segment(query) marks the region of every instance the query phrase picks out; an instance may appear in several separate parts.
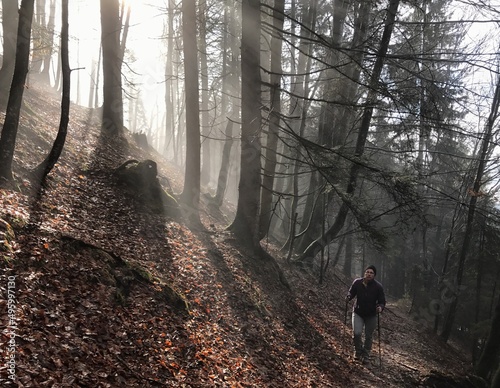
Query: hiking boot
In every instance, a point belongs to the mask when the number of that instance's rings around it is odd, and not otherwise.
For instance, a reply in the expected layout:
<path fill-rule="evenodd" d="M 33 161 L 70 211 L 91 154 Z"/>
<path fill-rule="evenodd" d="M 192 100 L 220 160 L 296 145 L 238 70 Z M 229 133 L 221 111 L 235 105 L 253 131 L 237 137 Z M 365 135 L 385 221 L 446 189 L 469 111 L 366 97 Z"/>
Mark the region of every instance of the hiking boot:
<path fill-rule="evenodd" d="M 370 357 L 366 355 L 365 354 L 362 358 L 362 360 L 361 360 L 364 365 L 369 365 L 371 362 Z"/>

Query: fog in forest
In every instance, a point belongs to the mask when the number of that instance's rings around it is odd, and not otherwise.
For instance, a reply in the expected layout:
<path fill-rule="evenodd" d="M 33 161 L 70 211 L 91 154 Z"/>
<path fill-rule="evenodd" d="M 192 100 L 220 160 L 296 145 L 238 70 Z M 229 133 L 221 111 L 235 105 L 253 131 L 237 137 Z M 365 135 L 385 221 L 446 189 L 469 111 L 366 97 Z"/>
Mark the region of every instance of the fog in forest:
<path fill-rule="evenodd" d="M 182 19 L 183 2 L 130 0 L 120 4 L 122 64 L 123 124 L 130 132 L 146 134 L 149 143 L 167 160 L 187 170 L 195 155 L 202 158 L 198 169 L 202 194 L 229 203 L 248 224 L 237 229 L 259 243 L 272 242 L 306 268 L 321 274 L 327 270 L 341 271 L 347 276 L 357 276 L 368 262 L 380 267 L 380 277 L 393 297 L 407 299 L 415 312 L 439 306 L 422 318 L 447 340 L 451 332 L 473 341 L 476 352 L 494 313 L 490 307 L 498 297 L 496 286 L 500 267 L 499 164 L 500 33 L 498 2 L 436 1 L 412 2 L 274 1 L 254 2 L 209 1 L 196 3 L 196 37 L 181 35 L 191 19 Z M 99 1 L 69 1 L 70 64 L 72 71 L 71 102 L 95 109 L 102 105 L 101 34 Z M 60 1 L 40 0 L 36 9 L 29 77 L 34 77 L 49 65 L 50 84 L 58 89 Z M 198 69 L 197 90 L 189 90 L 185 69 Z M 194 133 L 195 140 L 201 140 L 200 153 L 190 151 L 187 139 Z M 199 112 L 199 129 L 186 126 L 193 112 Z M 445 300 L 441 295 L 467 289 L 467 295 Z M 482 300 L 473 292 L 479 285 L 489 293 Z M 186 53 L 198 57 L 194 64 L 183 61 Z M 47 47 L 54 47 L 47 62 Z M 55 21 L 52 27 L 49 22 L 52 13 Z M 185 49 L 195 41 L 195 49 Z"/>

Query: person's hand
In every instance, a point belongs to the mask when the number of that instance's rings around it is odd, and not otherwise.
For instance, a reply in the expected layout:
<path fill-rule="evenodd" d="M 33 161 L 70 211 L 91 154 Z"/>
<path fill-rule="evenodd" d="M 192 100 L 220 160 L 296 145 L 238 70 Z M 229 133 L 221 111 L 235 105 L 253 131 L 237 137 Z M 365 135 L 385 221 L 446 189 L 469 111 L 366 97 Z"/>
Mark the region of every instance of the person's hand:
<path fill-rule="evenodd" d="M 345 302 L 348 303 L 349 303 L 351 299 L 349 295 L 347 295 L 345 299 Z"/>
<path fill-rule="evenodd" d="M 382 308 L 381 306 L 377 306 L 376 311 L 378 312 L 376 313 L 381 313 L 383 309 Z"/>

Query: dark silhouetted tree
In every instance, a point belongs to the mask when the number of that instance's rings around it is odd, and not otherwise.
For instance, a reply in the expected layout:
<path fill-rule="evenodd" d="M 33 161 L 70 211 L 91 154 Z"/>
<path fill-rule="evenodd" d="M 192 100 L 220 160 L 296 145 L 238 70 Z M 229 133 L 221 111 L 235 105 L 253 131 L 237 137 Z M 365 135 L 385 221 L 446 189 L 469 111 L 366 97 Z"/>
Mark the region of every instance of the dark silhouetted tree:
<path fill-rule="evenodd" d="M 50 152 L 46 159 L 36 168 L 35 173 L 42 180 L 47 176 L 57 162 L 63 150 L 66 138 L 69 120 L 70 106 L 70 86 L 71 70 L 69 65 L 68 32 L 69 27 L 68 22 L 68 0 L 62 0 L 62 17 L 61 40 L 61 54 L 62 76 L 62 88 L 61 115 L 59 129 L 56 139 Z"/>
<path fill-rule="evenodd" d="M 17 134 L 19 123 L 22 101 L 29 65 L 31 29 L 34 9 L 34 0 L 23 0 L 20 7 L 17 40 L 17 46 L 12 84 L 10 90 L 5 119 L 0 139 L 0 177 L 9 180 L 13 179 L 12 170 L 12 165 Z"/>

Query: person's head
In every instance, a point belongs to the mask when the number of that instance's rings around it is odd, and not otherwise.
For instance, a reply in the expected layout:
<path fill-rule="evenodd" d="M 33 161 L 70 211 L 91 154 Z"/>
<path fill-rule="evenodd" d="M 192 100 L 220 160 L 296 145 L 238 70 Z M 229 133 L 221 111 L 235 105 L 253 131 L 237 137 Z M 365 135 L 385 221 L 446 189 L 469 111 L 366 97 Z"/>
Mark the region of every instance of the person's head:
<path fill-rule="evenodd" d="M 364 275 L 364 278 L 368 280 L 372 280 L 375 278 L 376 274 L 376 267 L 372 265 L 368 265 L 370 266 L 366 267 Z"/>

